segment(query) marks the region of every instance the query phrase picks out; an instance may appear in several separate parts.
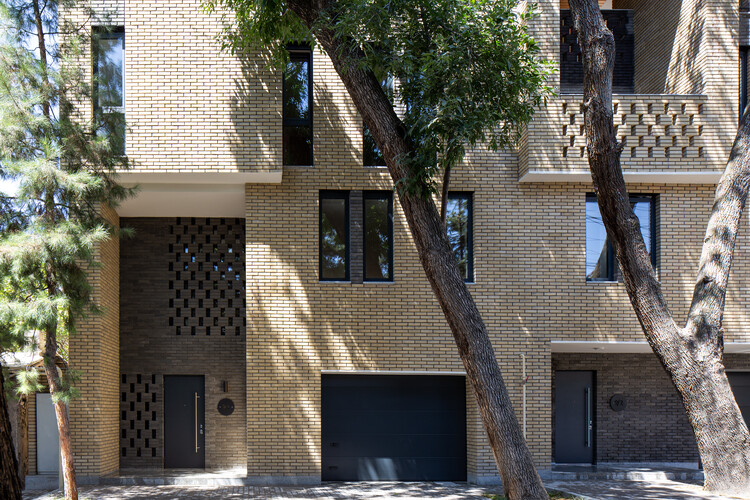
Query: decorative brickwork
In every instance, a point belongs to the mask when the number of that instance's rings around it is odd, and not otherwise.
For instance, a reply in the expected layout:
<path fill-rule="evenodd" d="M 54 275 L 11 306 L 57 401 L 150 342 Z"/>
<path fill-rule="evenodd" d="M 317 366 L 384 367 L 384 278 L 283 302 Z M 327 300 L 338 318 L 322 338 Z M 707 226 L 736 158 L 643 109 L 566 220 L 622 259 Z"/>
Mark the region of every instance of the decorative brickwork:
<path fill-rule="evenodd" d="M 122 226 L 134 229 L 134 237 L 121 242 L 121 332 L 119 401 L 120 409 L 118 453 L 121 467 L 157 467 L 163 465 L 163 375 L 203 375 L 205 379 L 205 435 L 207 468 L 224 468 L 245 465 L 245 340 L 244 313 L 239 317 L 234 316 L 245 298 L 235 298 L 235 293 L 244 289 L 244 262 L 235 262 L 235 256 L 240 255 L 245 237 L 244 220 L 226 219 L 156 218 L 122 218 Z M 175 325 L 170 325 L 170 318 L 186 318 L 198 327 L 198 309 L 204 320 L 204 331 L 177 335 Z M 218 414 L 218 401 L 226 397 L 234 400 L 235 410 L 229 417 Z M 177 273 L 196 273 L 195 279 L 175 281 Z M 197 310 L 195 318 L 191 313 L 176 315 L 176 300 L 183 311 Z M 175 271 L 178 253 L 180 266 L 188 265 L 188 270 Z M 233 329 L 222 336 L 221 327 Z M 198 263 L 203 263 L 204 271 L 198 271 Z M 228 288 L 230 268 L 232 288 Z"/>
<path fill-rule="evenodd" d="M 245 299 L 244 284 L 245 268 L 243 219 L 216 218 L 212 219 L 178 218 L 169 227 L 170 236 L 169 253 L 174 257 L 169 263 L 170 279 L 167 286 L 171 292 L 168 320 L 176 335 L 232 335 L 239 336 L 244 333 L 245 319 Z"/>
<path fill-rule="evenodd" d="M 121 467 L 135 467 L 139 466 L 158 467 L 162 465 L 163 451 L 163 376 L 153 374 L 144 374 L 128 375 L 122 374 L 121 379 L 121 399 L 120 403 L 121 419 L 121 434 L 120 438 L 121 456 L 120 461 Z"/>

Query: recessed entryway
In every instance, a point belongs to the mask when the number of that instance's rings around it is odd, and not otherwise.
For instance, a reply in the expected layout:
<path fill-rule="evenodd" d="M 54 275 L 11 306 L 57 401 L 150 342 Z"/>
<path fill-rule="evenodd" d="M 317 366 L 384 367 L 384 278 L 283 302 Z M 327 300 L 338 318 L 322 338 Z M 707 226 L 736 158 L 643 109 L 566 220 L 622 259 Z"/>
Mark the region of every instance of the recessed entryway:
<path fill-rule="evenodd" d="M 164 468 L 205 468 L 204 421 L 205 408 L 204 403 L 204 376 L 164 376 L 165 423 L 164 432 L 165 445 Z"/>
<path fill-rule="evenodd" d="M 555 463 L 593 463 L 594 457 L 594 371 L 563 371 L 555 371 Z"/>
<path fill-rule="evenodd" d="M 466 400 L 464 376 L 401 375 L 353 375 L 323 374 L 322 379 L 322 480 L 409 480 L 466 481 Z"/>

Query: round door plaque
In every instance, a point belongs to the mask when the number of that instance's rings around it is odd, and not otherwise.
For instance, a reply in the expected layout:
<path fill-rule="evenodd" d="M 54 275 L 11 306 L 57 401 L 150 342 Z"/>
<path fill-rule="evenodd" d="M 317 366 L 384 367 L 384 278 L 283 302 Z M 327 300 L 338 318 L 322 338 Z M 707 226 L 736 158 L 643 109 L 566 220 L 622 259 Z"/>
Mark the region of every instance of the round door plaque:
<path fill-rule="evenodd" d="M 234 410 L 234 404 L 232 400 L 227 398 L 223 398 L 225 399 L 220 400 L 217 407 L 218 410 L 221 415 L 227 416 L 232 414 Z"/>
<path fill-rule="evenodd" d="M 609 404 L 612 410 L 617 412 L 625 410 L 627 406 L 627 401 L 624 395 L 620 394 L 616 394 L 611 397 Z"/>

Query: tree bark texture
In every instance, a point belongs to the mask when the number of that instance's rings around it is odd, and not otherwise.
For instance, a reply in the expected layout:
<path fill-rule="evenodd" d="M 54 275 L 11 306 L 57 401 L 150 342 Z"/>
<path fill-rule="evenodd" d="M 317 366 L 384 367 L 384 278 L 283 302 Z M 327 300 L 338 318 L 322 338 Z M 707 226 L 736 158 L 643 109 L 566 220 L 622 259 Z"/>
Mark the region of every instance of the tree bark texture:
<path fill-rule="evenodd" d="M 21 500 L 22 496 L 22 484 L 18 472 L 19 471 L 17 458 L 14 450 L 11 426 L 5 393 L 3 368 L 0 362 L 0 498 L 11 500 Z"/>
<path fill-rule="evenodd" d="M 746 494 L 750 489 L 750 435 L 733 395 L 723 366 L 723 340 L 722 319 L 726 290 L 735 242 L 750 183 L 750 114 L 746 111 L 737 133 L 726 168 L 717 186 L 712 213 L 708 222 L 694 293 L 686 325 L 680 328 L 675 322 L 665 300 L 641 235 L 639 222 L 631 207 L 620 163 L 620 148 L 614 132 L 612 104 L 612 70 L 614 59 L 614 39 L 603 20 L 596 0 L 570 0 L 570 6 L 573 13 L 584 64 L 584 115 L 589 164 L 602 218 L 622 271 L 623 278 L 631 303 L 649 343 L 670 376 L 681 398 L 696 439 L 705 472 L 705 489 L 726 494 Z"/>
<path fill-rule="evenodd" d="M 57 355 L 57 346 L 54 332 L 48 330 L 45 348 L 44 366 L 50 392 L 53 397 L 53 401 L 58 429 L 60 444 L 61 464 L 63 471 L 65 500 L 78 500 L 78 494 L 72 448 L 68 411 L 67 405 L 62 401 L 54 401 L 54 396 L 60 392 L 58 372 L 55 362 Z"/>
<path fill-rule="evenodd" d="M 537 472 L 511 404 L 486 327 L 459 271 L 456 259 L 449 246 L 444 225 L 432 199 L 419 197 L 400 190 L 399 198 L 426 275 L 451 329 L 478 405 L 507 497 L 512 500 L 537 500 L 549 498 Z M 331 59 L 336 70 L 382 153 L 394 184 L 409 174 L 396 159 L 413 154 L 414 149 L 409 142 L 404 125 L 398 117 L 374 74 L 360 68 L 361 53 L 340 37 L 329 27 L 315 27 L 316 38 Z M 336 6 L 324 0 L 290 0 L 287 5 L 311 28 L 324 10 Z"/>

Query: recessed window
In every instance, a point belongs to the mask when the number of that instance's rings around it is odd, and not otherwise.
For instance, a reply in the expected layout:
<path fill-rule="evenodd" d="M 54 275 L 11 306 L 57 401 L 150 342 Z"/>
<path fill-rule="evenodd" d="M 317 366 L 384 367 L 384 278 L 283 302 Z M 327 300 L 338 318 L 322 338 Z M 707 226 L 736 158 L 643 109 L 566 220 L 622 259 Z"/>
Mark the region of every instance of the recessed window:
<path fill-rule="evenodd" d="M 599 209 L 596 196 L 591 194 L 586 196 L 586 281 L 617 281 L 619 277 L 619 270 L 617 265 L 613 247 L 608 239 Z M 640 223 L 641 231 L 645 245 L 649 252 L 651 258 L 652 266 L 656 268 L 656 259 L 654 229 L 655 225 L 655 197 L 650 195 L 631 195 L 630 200 L 631 206 Z"/>
<path fill-rule="evenodd" d="M 446 224 L 449 243 L 454 254 L 458 262 L 459 269 L 465 281 L 469 282 L 473 281 L 473 269 L 472 200 L 472 194 L 463 192 L 453 192 L 448 195 L 446 207 Z"/>
<path fill-rule="evenodd" d="M 363 195 L 364 227 L 364 281 L 393 281 L 393 224 L 392 193 L 388 191 L 365 191 Z"/>
<path fill-rule="evenodd" d="M 93 42 L 94 68 L 94 111 L 99 123 L 97 127 L 97 135 L 109 138 L 111 150 L 116 154 L 125 155 L 125 113 L 124 58 L 124 32 L 122 28 L 103 28 L 94 30 Z"/>
<path fill-rule="evenodd" d="M 320 196 L 319 229 L 319 266 L 320 280 L 329 280 L 344 281 L 349 280 L 349 193 L 345 191 L 321 191 Z"/>
<path fill-rule="evenodd" d="M 386 165 L 381 151 L 378 147 L 367 125 L 363 123 L 363 165 L 366 167 L 382 167 Z M 381 85 L 384 91 L 391 102 L 393 102 L 394 86 L 394 82 L 393 77 L 389 76 L 381 81 Z"/>
<path fill-rule="evenodd" d="M 285 68 L 283 82 L 283 164 L 289 166 L 309 166 L 313 164 L 312 129 L 312 54 L 310 48 L 303 46 L 299 47 L 288 47 L 290 59 Z"/>

